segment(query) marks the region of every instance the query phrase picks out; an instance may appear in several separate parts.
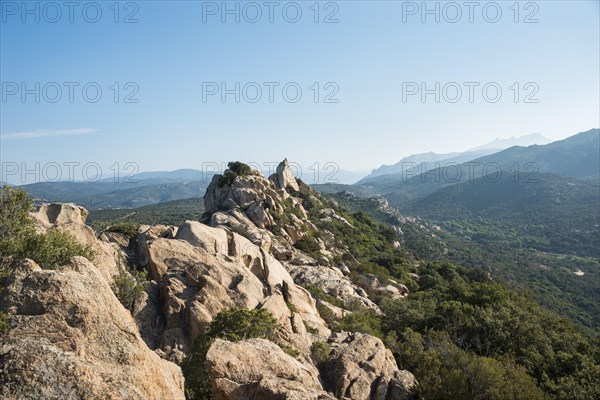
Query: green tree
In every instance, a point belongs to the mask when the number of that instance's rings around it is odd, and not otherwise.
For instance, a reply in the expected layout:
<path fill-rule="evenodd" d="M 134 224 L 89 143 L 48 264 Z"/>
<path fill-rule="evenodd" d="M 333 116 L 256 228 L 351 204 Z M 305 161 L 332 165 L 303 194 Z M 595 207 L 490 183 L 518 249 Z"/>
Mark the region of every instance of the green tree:
<path fill-rule="evenodd" d="M 251 174 L 252 170 L 250 166 L 246 164 L 239 161 L 234 161 L 236 162 L 229 162 L 228 164 L 228 168 L 239 176 L 245 177 Z"/>
<path fill-rule="evenodd" d="M 330 355 L 331 349 L 330 345 L 328 343 L 321 341 L 314 341 L 311 347 L 311 353 L 313 361 L 317 364 L 328 360 Z"/>
<path fill-rule="evenodd" d="M 233 162 L 228 162 L 228 169 L 224 173 L 219 180 L 218 185 L 221 187 L 227 185 L 231 185 L 238 176 L 243 177 L 249 176 L 252 171 L 251 167 L 246 164 L 239 161 Z"/>

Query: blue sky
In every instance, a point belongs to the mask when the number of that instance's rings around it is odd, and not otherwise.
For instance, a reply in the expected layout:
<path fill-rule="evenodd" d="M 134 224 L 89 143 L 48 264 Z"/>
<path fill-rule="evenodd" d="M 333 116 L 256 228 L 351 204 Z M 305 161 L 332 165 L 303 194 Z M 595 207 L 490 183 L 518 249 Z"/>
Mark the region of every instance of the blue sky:
<path fill-rule="evenodd" d="M 256 10 L 240 2 L 240 23 L 230 14 L 221 22 L 221 2 L 179 1 L 120 2 L 117 17 L 112 1 L 96 2 L 103 14 L 94 24 L 96 7 L 78 1 L 70 23 L 67 7 L 58 19 L 54 10 L 39 3 L 39 23 L 33 14 L 23 14 L 22 3 L 2 1 L 2 22 L 0 28 L 0 69 L 2 85 L 0 155 L 3 163 L 96 162 L 105 168 L 115 163 L 134 162 L 141 171 L 202 167 L 202 162 L 221 162 L 236 159 L 261 163 L 288 158 L 304 165 L 332 162 L 347 170 L 367 170 L 384 163 L 392 163 L 411 153 L 460 151 L 498 138 L 539 132 L 554 140 L 599 126 L 600 10 L 598 1 L 558 1 L 520 2 L 517 23 L 513 2 L 479 2 L 469 23 L 468 9 L 458 2 L 463 16 L 454 24 L 455 10 L 440 2 L 440 23 L 431 15 L 421 22 L 421 2 L 365 1 L 319 2 L 319 23 L 315 23 L 315 2 L 277 2 L 271 23 L 264 2 L 257 2 L 263 15 L 257 23 L 248 22 Z M 248 102 L 256 96 L 254 83 L 237 104 L 232 93 L 222 102 L 219 95 L 202 95 L 212 82 L 232 88 L 254 82 L 262 88 L 262 97 L 255 103 Z M 438 104 L 431 93 L 423 103 L 419 94 L 402 97 L 408 81 L 431 88 L 439 81 L 441 98 Z M 483 98 L 482 86 L 491 83 L 500 89 L 503 95 L 494 103 Z M 103 96 L 95 104 L 83 98 L 82 86 L 95 81 L 87 95 L 94 98 L 94 87 L 100 87 Z M 286 101 L 281 90 L 286 83 L 291 83 L 290 101 L 297 86 L 303 91 L 297 103 Z M 443 97 L 443 86 L 455 81 L 462 89 L 463 98 L 452 104 L 454 85 Z M 35 83 L 40 82 L 40 103 L 32 93 L 21 98 L 21 84 L 35 91 Z M 466 82 L 477 82 L 472 103 L 468 101 Z M 273 103 L 269 102 L 266 82 L 275 82 Z M 283 18 L 294 19 L 297 4 L 303 13 L 298 22 L 290 23 Z M 75 82 L 73 102 L 68 101 L 68 82 Z M 126 95 L 136 91 L 137 103 L 124 103 Z M 54 104 L 48 101 L 56 97 L 55 85 L 62 87 L 62 95 Z M 337 103 L 324 102 L 325 97 L 336 90 Z M 323 19 L 332 12 L 338 23 L 323 23 Z M 485 21 L 495 19 L 496 4 L 503 13 L 496 23 Z M 525 95 L 534 93 L 536 103 L 524 103 Z M 320 90 L 317 104 L 314 100 L 316 81 Z M 538 23 L 523 23 L 529 14 Z M 123 23 L 128 14 L 138 23 Z M 27 2 L 32 10 L 37 2 Z"/>

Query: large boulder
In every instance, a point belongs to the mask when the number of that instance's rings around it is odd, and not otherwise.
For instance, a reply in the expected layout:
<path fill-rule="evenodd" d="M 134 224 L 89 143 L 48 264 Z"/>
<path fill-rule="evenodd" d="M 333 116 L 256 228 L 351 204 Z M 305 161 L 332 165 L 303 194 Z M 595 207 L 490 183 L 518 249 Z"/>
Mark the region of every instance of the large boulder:
<path fill-rule="evenodd" d="M 323 399 L 333 400 L 334 398 L 323 390 L 320 383 L 317 369 L 310 365 L 304 364 L 287 354 L 277 345 L 267 340 L 261 339 L 252 339 L 234 343 L 217 339 L 211 346 L 206 357 L 206 362 L 213 384 L 213 400 L 242 400 L 247 399 L 261 400 L 284 399 L 310 400 Z"/>
<path fill-rule="evenodd" d="M 72 222 L 80 224 L 85 224 L 89 212 L 83 207 L 70 203 L 52 203 L 48 204 L 42 204 L 37 211 L 31 214 L 35 221 L 40 224 L 45 228 L 49 228 Z"/>
<path fill-rule="evenodd" d="M 273 181 L 277 189 L 283 189 L 288 191 L 293 192 L 299 191 L 299 186 L 297 181 L 290 167 L 287 157 L 279 164 L 276 170 L 276 173 L 270 176 L 269 179 Z"/>
<path fill-rule="evenodd" d="M 380 339 L 366 334 L 354 333 L 334 335 L 330 342 L 332 349 L 329 360 L 320 367 L 327 386 L 338 398 L 346 398 L 354 400 L 411 400 L 416 398 L 416 382 L 414 377 L 409 371 L 399 370 L 391 351 L 385 347 Z"/>
<path fill-rule="evenodd" d="M 2 294 L 1 310 L 9 315 L 10 329 L 0 338 L 0 357 L 2 364 L 0 371 L 0 397 L 4 399 L 133 399 L 184 399 L 183 378 L 179 366 L 162 359 L 145 345 L 131 315 L 118 301 L 106 280 L 90 262 L 81 257 L 74 257 L 70 263 L 55 270 L 43 270 L 32 261 L 26 260 L 18 266 Z"/>

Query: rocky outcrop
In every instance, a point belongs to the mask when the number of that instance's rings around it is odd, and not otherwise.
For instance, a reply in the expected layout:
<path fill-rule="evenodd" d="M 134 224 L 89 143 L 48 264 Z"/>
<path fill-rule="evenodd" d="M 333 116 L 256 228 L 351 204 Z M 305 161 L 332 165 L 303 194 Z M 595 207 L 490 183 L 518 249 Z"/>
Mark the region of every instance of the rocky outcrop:
<path fill-rule="evenodd" d="M 213 382 L 213 400 L 232 400 L 247 399 L 262 400 L 285 399 L 312 400 L 320 399 L 331 400 L 336 399 L 323 390 L 319 380 L 317 368 L 302 363 L 287 354 L 277 345 L 267 340 L 261 339 L 252 339 L 234 343 L 217 339 L 210 348 L 207 354 L 206 363 Z"/>
<path fill-rule="evenodd" d="M 359 333 L 350 334 L 341 333 L 333 336 L 330 342 L 332 349 L 329 360 L 320 367 L 327 386 L 338 398 L 346 398 L 354 400 L 402 400 L 415 399 L 416 385 L 415 378 L 409 371 L 399 370 L 390 350 L 386 349 L 382 341 L 376 337 Z"/>
<path fill-rule="evenodd" d="M 256 172 L 247 177 L 236 177 L 231 184 L 221 186 L 221 175 L 215 176 L 204 197 L 207 210 L 213 212 L 210 223 L 213 227 L 227 227 L 238 231 L 243 230 L 250 241 L 273 255 L 291 275 L 298 285 L 316 285 L 329 295 L 337 297 L 348 306 L 356 303 L 379 312 L 379 308 L 368 297 L 366 292 L 352 283 L 346 276 L 350 272 L 345 263 L 340 264 L 341 270 L 329 261 L 336 256 L 349 256 L 351 262 L 357 263 L 347 249 L 336 245 L 335 237 L 331 232 L 319 230 L 314 222 L 310 220 L 300 198 L 292 195 L 302 187 L 304 192 L 310 199 L 311 203 L 322 207 L 323 203 L 311 189 L 297 180 L 294 176 L 287 159 L 277 166 L 277 172 L 267 180 Z M 355 228 L 332 208 L 320 208 L 319 219 L 331 221 L 335 219 L 351 229 Z M 313 240 L 318 252 L 312 256 L 297 250 L 293 245 L 304 238 Z M 311 239 L 307 236 L 310 231 L 320 233 L 317 238 Z M 389 290 L 394 290 L 394 294 L 400 296 L 391 285 Z"/>
<path fill-rule="evenodd" d="M 84 208 L 70 203 L 53 203 L 51 204 L 44 204 L 40 206 L 39 210 L 31 215 L 37 225 L 37 229 L 43 232 L 52 229 L 60 229 L 69 233 L 81 244 L 90 246 L 94 253 L 94 264 L 100 271 L 109 284 L 113 284 L 114 278 L 121 272 L 118 261 L 126 256 L 120 250 L 118 245 L 107 241 L 99 240 L 94 232 L 89 226 L 85 225 L 85 221 L 88 213 Z"/>
<path fill-rule="evenodd" d="M 161 399 L 184 399 L 182 374 L 178 366 L 162 359 L 145 345 L 131 316 L 115 297 L 105 279 L 88 260 L 76 256 L 70 263 L 55 270 L 42 270 L 32 261 L 23 261 L 9 280 L 2 296 L 2 311 L 9 315 L 10 330 L 2 336 L 0 343 L 0 357 L 2 364 L 0 371 L 0 396 L 4 399 Z"/>
<path fill-rule="evenodd" d="M 297 181 L 293 174 L 288 161 L 286 157 L 279 165 L 276 170 L 276 173 L 270 176 L 269 178 L 275 185 L 276 189 L 283 189 L 288 191 L 293 192 L 299 191 L 299 186 Z"/>

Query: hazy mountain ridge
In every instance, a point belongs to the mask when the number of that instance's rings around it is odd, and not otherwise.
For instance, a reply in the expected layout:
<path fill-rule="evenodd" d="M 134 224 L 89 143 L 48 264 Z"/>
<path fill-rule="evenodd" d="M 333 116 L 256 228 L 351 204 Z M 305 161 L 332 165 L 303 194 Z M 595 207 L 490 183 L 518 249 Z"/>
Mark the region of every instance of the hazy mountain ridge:
<path fill-rule="evenodd" d="M 509 138 L 497 138 L 490 142 L 480 146 L 478 146 L 468 150 L 469 151 L 474 151 L 488 149 L 505 149 L 514 146 L 524 146 L 524 147 L 537 144 L 538 145 L 542 145 L 547 144 L 553 141 L 545 137 L 539 133 L 532 133 L 534 134 L 525 135 L 518 137 L 513 136 Z"/>
<path fill-rule="evenodd" d="M 477 179 L 489 174 L 489 180 L 505 179 L 512 180 L 530 179 L 538 173 L 550 173 L 579 178 L 597 178 L 600 174 L 600 129 L 594 129 L 545 145 L 534 145 L 526 147 L 514 146 L 505 150 L 460 164 L 449 164 L 425 171 L 415 171 L 408 176 L 400 175 L 386 175 L 373 180 L 358 183 L 347 190 L 370 195 L 384 195 L 395 205 L 401 208 L 401 203 L 426 196 L 441 188 Z"/>
<path fill-rule="evenodd" d="M 518 137 L 502 138 L 498 138 L 486 144 L 469 149 L 463 152 L 457 152 L 442 154 L 431 152 L 411 155 L 403 158 L 397 163 L 390 165 L 384 165 L 375 169 L 367 176 L 362 179 L 359 183 L 363 183 L 369 180 L 375 179 L 379 176 L 393 174 L 401 174 L 405 172 L 416 164 L 424 164 L 426 168 L 421 167 L 422 170 L 428 170 L 436 167 L 435 162 L 446 163 L 463 163 L 481 157 L 498 152 L 504 149 L 515 146 L 527 146 L 535 144 L 541 145 L 550 143 L 552 141 L 537 133 Z"/>

